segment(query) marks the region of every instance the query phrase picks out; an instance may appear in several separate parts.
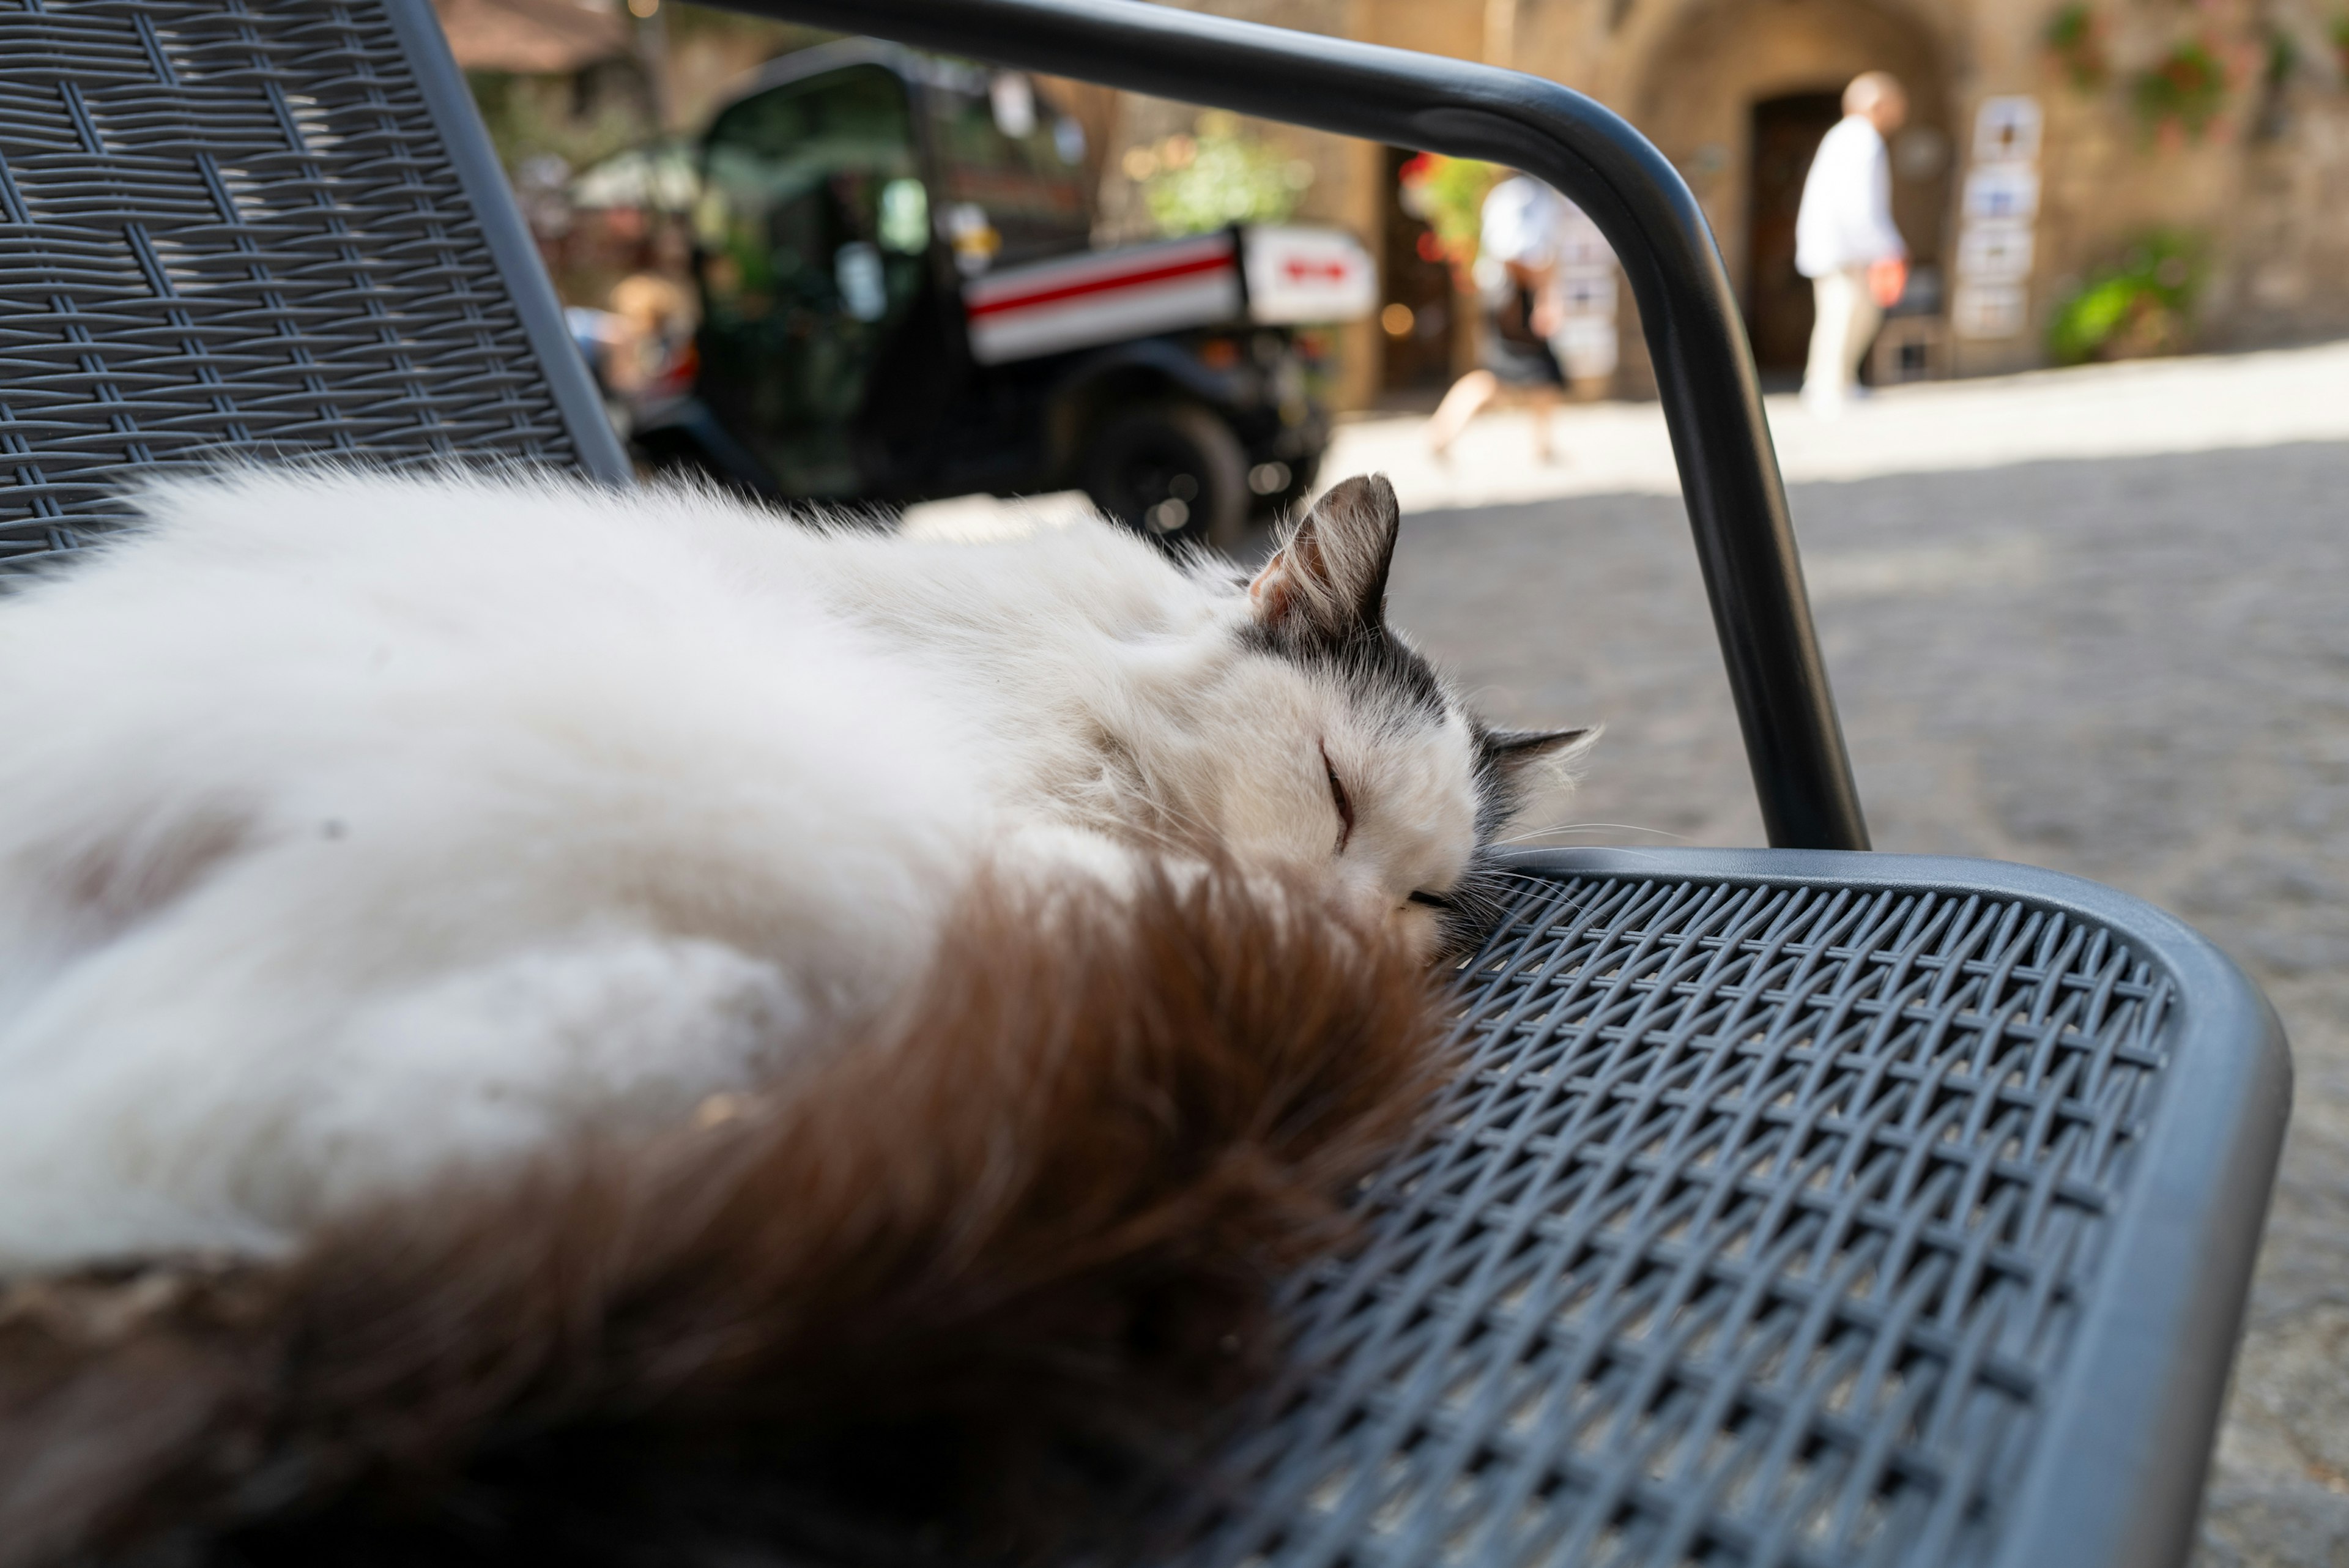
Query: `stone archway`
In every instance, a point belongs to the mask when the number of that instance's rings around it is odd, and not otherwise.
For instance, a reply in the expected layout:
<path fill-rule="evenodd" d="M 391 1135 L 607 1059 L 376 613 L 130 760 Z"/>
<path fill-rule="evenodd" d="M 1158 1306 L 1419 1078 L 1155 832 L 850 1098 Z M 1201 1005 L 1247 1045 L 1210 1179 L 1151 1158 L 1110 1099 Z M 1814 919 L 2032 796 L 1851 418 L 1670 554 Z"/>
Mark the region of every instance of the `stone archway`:
<path fill-rule="evenodd" d="M 1911 95 L 1912 119 L 1894 148 L 1894 216 L 1927 279 L 1938 277 L 1950 200 L 1952 140 L 1949 62 L 1930 31 L 1915 18 L 1866 0 L 1698 0 L 1656 29 L 1631 66 L 1633 120 L 1687 176 L 1713 224 L 1764 371 L 1797 368 L 1809 321 L 1808 291 L 1793 279 L 1789 189 L 1797 192 L 1823 120 L 1823 99 L 1865 69 L 1888 69 L 1902 80 Z"/>

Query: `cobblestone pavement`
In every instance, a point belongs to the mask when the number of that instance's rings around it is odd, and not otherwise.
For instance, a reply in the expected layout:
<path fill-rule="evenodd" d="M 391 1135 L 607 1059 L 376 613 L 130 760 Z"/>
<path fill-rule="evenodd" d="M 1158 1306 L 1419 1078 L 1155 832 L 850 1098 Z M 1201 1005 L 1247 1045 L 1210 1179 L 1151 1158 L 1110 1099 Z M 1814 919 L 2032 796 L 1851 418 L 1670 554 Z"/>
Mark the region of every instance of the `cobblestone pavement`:
<path fill-rule="evenodd" d="M 2190 455 L 2041 463 L 1796 486 L 1792 495 L 1826 649 L 1875 838 L 1880 848 L 1983 856 L 2046 865 L 2106 882 L 2178 911 L 2239 957 L 2268 990 L 2291 1031 L 2298 1073 L 2295 1115 L 2208 1505 L 2204 1564 L 2349 1564 L 2349 443 L 2312 443 Z M 1393 579 L 1393 616 L 1512 721 L 1608 723 L 1575 815 L 1716 844 L 1759 843 L 1761 833 L 1678 499 L 1619 494 L 1411 514 Z M 1577 830 L 1569 842 L 1668 842 L 1616 826 Z"/>

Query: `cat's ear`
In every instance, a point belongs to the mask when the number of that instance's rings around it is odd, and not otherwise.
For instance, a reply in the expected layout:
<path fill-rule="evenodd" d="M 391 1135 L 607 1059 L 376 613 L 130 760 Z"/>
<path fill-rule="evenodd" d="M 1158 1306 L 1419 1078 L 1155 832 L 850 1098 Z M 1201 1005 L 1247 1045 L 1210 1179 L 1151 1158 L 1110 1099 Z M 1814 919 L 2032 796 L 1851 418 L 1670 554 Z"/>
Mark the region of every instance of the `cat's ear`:
<path fill-rule="evenodd" d="M 1555 731 L 1483 730 L 1476 738 L 1486 767 L 1514 789 L 1530 782 L 1534 776 L 1545 771 L 1569 778 L 1572 763 L 1597 741 L 1601 732 L 1597 726 Z"/>
<path fill-rule="evenodd" d="M 1258 620 L 1267 626 L 1339 639 L 1382 626 L 1387 580 L 1399 530 L 1399 506 L 1393 489 L 1382 474 L 1350 477 L 1329 491 L 1297 524 L 1251 585 L 1248 592 Z"/>

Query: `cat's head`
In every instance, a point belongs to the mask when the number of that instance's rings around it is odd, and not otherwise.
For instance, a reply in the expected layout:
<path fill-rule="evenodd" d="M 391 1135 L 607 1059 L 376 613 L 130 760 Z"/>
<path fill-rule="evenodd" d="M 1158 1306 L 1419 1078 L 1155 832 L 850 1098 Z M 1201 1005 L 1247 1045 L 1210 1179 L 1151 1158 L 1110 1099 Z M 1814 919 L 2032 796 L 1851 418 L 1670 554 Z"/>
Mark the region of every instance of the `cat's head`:
<path fill-rule="evenodd" d="M 1235 853 L 1327 865 L 1350 889 L 1379 905 L 1430 952 L 1456 946 L 1480 930 L 1492 904 L 1490 850 L 1539 784 L 1563 780 L 1566 764 L 1595 736 L 1595 730 L 1516 732 L 1486 725 L 1385 618 L 1386 585 L 1400 527 L 1397 498 L 1383 476 L 1342 481 L 1289 529 L 1274 556 L 1247 587 L 1236 628 L 1244 656 L 1228 666 L 1210 730 L 1226 733 L 1213 814 L 1217 837 Z"/>

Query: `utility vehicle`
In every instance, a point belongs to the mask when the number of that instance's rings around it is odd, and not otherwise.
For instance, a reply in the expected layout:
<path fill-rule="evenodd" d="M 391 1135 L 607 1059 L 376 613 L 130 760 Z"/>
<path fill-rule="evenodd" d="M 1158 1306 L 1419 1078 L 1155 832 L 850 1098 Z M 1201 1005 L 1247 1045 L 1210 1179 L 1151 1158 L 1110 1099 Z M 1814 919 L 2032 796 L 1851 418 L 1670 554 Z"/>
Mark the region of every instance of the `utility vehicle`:
<path fill-rule="evenodd" d="M 1164 539 L 1231 545 L 1255 513 L 1302 493 L 1311 483 L 1329 436 L 1328 416 L 1311 392 L 1316 354 L 1306 327 L 1367 316 L 1377 303 L 1369 254 L 1340 230 L 1258 224 L 1112 249 L 1094 249 L 1082 129 L 1046 103 L 1025 76 L 866 41 L 846 41 L 778 60 L 718 111 L 698 147 L 692 260 L 702 309 L 693 351 L 636 410 L 631 433 L 639 459 L 654 467 L 692 466 L 762 494 L 848 504 L 897 504 L 935 496 L 1083 489 L 1106 513 Z"/>

